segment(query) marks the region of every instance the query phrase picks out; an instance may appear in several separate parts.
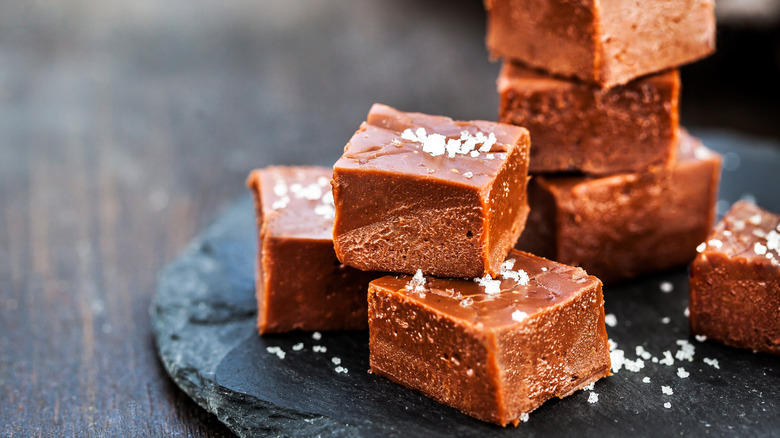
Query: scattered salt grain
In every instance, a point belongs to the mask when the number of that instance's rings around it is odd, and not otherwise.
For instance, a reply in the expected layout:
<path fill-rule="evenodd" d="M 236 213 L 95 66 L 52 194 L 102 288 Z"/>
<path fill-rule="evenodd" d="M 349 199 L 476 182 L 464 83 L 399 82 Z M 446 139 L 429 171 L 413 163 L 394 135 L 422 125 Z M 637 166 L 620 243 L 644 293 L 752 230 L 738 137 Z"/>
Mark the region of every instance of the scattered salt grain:
<path fill-rule="evenodd" d="M 661 283 L 660 284 L 660 290 L 665 293 L 669 293 L 673 291 L 673 285 L 671 282 L 665 281 Z"/>
<path fill-rule="evenodd" d="M 757 213 L 749 218 L 748 221 L 749 222 L 754 225 L 758 225 L 761 224 L 762 220 L 762 215 Z"/>
<path fill-rule="evenodd" d="M 515 310 L 511 315 L 513 320 L 519 322 L 523 321 L 528 315 L 526 312 L 523 312 L 519 310 Z"/>
<path fill-rule="evenodd" d="M 334 365 L 340 365 L 341 363 L 341 359 L 338 357 L 332 357 L 332 359 L 331 360 Z"/>
<path fill-rule="evenodd" d="M 520 421 L 523 422 L 528 422 L 529 420 L 529 414 L 527 413 L 522 413 L 520 417 Z"/>
<path fill-rule="evenodd" d="M 659 360 L 659 362 L 657 363 L 668 366 L 672 366 L 674 363 L 674 359 L 670 351 L 669 352 L 668 350 L 663 352 L 663 359 Z"/>
<path fill-rule="evenodd" d="M 472 304 L 473 304 L 473 300 L 471 297 L 467 297 L 465 298 L 459 302 L 459 305 L 463 307 L 467 307 Z"/>
<path fill-rule="evenodd" d="M 591 382 L 591 383 L 583 388 L 584 391 L 592 391 L 595 387 L 595 382 Z"/>
<path fill-rule="evenodd" d="M 301 342 L 292 346 L 292 350 L 295 351 L 300 351 L 304 348 L 304 344 Z"/>
<path fill-rule="evenodd" d="M 759 242 L 755 242 L 753 250 L 758 255 L 765 255 L 767 251 L 767 247 L 763 245 Z"/>
<path fill-rule="evenodd" d="M 680 348 L 675 354 L 675 359 L 682 361 L 693 361 L 695 350 L 695 346 L 686 340 L 677 340 L 676 343 Z"/>
<path fill-rule="evenodd" d="M 707 336 L 705 335 L 695 335 L 695 339 L 699 342 L 705 342 L 707 340 Z"/>
<path fill-rule="evenodd" d="M 426 280 L 421 269 L 418 269 L 413 277 L 407 284 L 404 288 L 408 291 L 417 293 L 424 297 L 426 289 Z"/>
<path fill-rule="evenodd" d="M 348 373 L 348 369 L 344 367 L 340 366 L 336 366 L 334 370 L 337 372 L 335 373 L 344 373 L 344 374 Z"/>
<path fill-rule="evenodd" d="M 651 382 L 651 381 L 650 377 L 644 377 L 642 380 L 642 382 L 646 384 Z"/>
<path fill-rule="evenodd" d="M 671 387 L 669 386 L 661 386 L 662 393 L 665 395 L 673 395 L 673 391 Z"/>
<path fill-rule="evenodd" d="M 500 293 L 501 289 L 501 282 L 498 280 L 493 280 L 489 274 L 486 274 L 485 277 L 479 278 L 475 278 L 474 281 L 483 287 L 486 294 L 496 294 Z"/>
<path fill-rule="evenodd" d="M 677 369 L 677 374 L 679 378 L 685 378 L 689 377 L 690 373 L 685 370 L 685 369 L 681 367 Z"/>
<path fill-rule="evenodd" d="M 323 353 L 327 352 L 327 348 L 326 346 L 318 345 L 314 345 L 312 348 L 313 352 L 318 353 Z"/>
<path fill-rule="evenodd" d="M 605 324 L 610 327 L 616 327 L 617 325 L 617 319 L 615 315 L 610 313 L 605 315 Z"/>
<path fill-rule="evenodd" d="M 652 356 L 649 352 L 645 350 L 645 348 L 641 345 L 639 345 L 635 347 L 635 354 L 645 360 L 650 360 Z"/>
<path fill-rule="evenodd" d="M 717 369 L 720 369 L 718 360 L 716 359 L 708 358 L 704 358 L 703 361 L 704 363 L 713 367 Z"/>
<path fill-rule="evenodd" d="M 671 408 L 671 404 L 670 402 L 666 402 L 665 404 L 664 402 L 664 408 L 669 409 Z"/>
<path fill-rule="evenodd" d="M 690 312 L 689 307 L 686 307 L 683 312 L 685 317 L 689 317 L 690 316 Z"/>
<path fill-rule="evenodd" d="M 281 197 L 287 194 L 287 187 L 285 183 L 281 180 L 276 182 L 274 186 L 273 191 L 276 196 Z"/>
<path fill-rule="evenodd" d="M 722 241 L 721 241 L 717 239 L 712 239 L 707 242 L 708 245 L 713 247 L 717 249 L 719 249 L 723 246 Z"/>
<path fill-rule="evenodd" d="M 661 323 L 664 324 L 669 324 L 671 319 L 670 317 L 664 317 L 661 319 Z"/>
<path fill-rule="evenodd" d="M 699 253 L 703 252 L 706 248 L 706 243 L 702 242 L 702 243 L 698 245 L 696 249 L 698 253 Z"/>
<path fill-rule="evenodd" d="M 316 340 L 320 340 L 322 338 L 322 334 L 320 332 L 316 331 L 312 333 L 312 339 Z"/>
<path fill-rule="evenodd" d="M 272 347 L 267 347 L 266 350 L 269 353 L 274 354 L 280 359 L 284 359 L 286 355 L 286 354 L 280 347 L 276 346 L 270 346 Z"/>
<path fill-rule="evenodd" d="M 529 283 L 530 279 L 528 275 L 525 271 L 521 269 L 514 271 L 512 269 L 515 263 L 515 259 L 508 259 L 500 266 L 500 274 L 502 278 L 506 279 L 510 279 L 516 281 L 520 285 L 526 285 Z"/>
<path fill-rule="evenodd" d="M 588 399 L 588 402 L 592 404 L 593 404 L 597 403 L 599 398 L 599 394 L 594 392 L 590 392 Z"/>
<path fill-rule="evenodd" d="M 473 173 L 470 171 L 463 173 L 463 176 L 467 178 L 467 179 L 471 179 L 473 177 Z"/>

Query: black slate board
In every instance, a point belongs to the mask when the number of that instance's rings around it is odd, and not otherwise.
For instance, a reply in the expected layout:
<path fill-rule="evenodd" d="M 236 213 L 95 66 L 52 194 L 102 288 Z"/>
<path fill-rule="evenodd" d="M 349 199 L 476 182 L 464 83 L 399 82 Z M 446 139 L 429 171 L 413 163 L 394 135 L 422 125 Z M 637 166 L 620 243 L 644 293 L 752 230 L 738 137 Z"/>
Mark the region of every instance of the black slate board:
<path fill-rule="evenodd" d="M 173 379 L 185 392 L 241 436 L 499 436 L 504 435 L 545 436 L 656 436 L 660 435 L 713 436 L 776 436 L 780 427 L 780 358 L 689 339 L 685 311 L 687 304 L 687 271 L 679 269 L 604 288 L 607 314 L 614 314 L 618 324 L 607 329 L 610 337 L 630 360 L 636 359 L 635 347 L 640 345 L 660 360 L 665 350 L 674 355 L 680 348 L 676 341 L 685 339 L 696 347 L 693 362 L 676 360 L 671 367 L 646 360 L 644 368 L 635 373 L 624 369 L 594 385 L 599 401 L 589 404 L 591 393 L 583 390 L 565 399 L 549 401 L 517 427 L 502 428 L 478 421 L 368 372 L 367 334 L 362 332 L 325 332 L 318 341 L 307 332 L 261 337 L 255 333 L 255 305 L 253 275 L 256 239 L 252 203 L 247 195 L 222 214 L 181 256 L 162 271 L 151 312 L 160 359 Z M 726 155 L 718 206 L 721 214 L 730 203 L 747 196 L 773 212 L 780 211 L 779 179 L 780 151 L 777 145 L 725 132 L 697 132 L 707 145 Z M 276 346 L 285 352 L 284 360 L 266 350 Z M 661 282 L 670 282 L 674 289 L 667 294 L 660 289 Z M 704 363 L 703 358 L 717 359 L 720 369 Z M 672 395 L 662 394 L 661 385 L 672 387 Z M 690 374 L 686 379 L 677 375 L 680 366 Z M 325 346 L 327 352 L 314 352 L 314 346 Z M 335 372 L 337 365 L 347 369 L 346 373 Z"/>

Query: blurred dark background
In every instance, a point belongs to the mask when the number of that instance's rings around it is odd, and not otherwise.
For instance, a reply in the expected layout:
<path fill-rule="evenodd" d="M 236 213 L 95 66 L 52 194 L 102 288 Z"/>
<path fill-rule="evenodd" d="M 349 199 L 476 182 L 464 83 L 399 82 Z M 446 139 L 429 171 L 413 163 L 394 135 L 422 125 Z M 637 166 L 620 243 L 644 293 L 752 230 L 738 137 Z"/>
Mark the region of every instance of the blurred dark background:
<path fill-rule="evenodd" d="M 156 359 L 148 313 L 157 271 L 174 257 L 227 205 L 246 192 L 242 182 L 251 168 L 274 164 L 332 164 L 372 103 L 378 101 L 403 109 L 449 115 L 461 119 L 497 117 L 495 81 L 500 64 L 488 62 L 484 42 L 485 17 L 479 0 L 384 0 L 379 2 L 287 0 L 167 1 L 15 0 L 3 2 L 0 18 L 0 436 L 222 436 L 230 433 L 171 383 Z M 717 55 L 683 69 L 683 123 L 693 128 L 735 131 L 777 146 L 780 133 L 780 14 L 777 0 L 721 0 Z"/>

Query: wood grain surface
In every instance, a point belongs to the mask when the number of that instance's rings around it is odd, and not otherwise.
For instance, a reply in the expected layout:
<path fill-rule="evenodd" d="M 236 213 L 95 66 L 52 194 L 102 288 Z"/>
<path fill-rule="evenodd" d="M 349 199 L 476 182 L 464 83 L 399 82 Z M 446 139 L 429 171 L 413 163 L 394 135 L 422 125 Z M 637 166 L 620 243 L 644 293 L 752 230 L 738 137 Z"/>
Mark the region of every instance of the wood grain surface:
<path fill-rule="evenodd" d="M 499 65 L 489 62 L 483 45 L 484 17 L 480 1 L 417 0 L 359 1 L 151 1 L 4 1 L 0 21 L 0 436 L 229 436 L 230 432 L 173 386 L 155 356 L 148 312 L 156 275 L 219 211 L 245 190 L 242 182 L 251 168 L 272 164 L 332 164 L 372 103 L 378 100 L 404 109 L 446 114 L 460 119 L 495 118 L 497 103 L 494 84 Z"/>

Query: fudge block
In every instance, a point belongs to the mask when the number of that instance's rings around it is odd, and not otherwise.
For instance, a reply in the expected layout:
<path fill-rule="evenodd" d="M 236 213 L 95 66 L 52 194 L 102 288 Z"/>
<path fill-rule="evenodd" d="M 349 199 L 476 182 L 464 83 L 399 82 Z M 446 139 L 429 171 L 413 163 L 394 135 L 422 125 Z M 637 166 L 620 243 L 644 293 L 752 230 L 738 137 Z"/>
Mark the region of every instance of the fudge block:
<path fill-rule="evenodd" d="M 370 365 L 373 372 L 415 390 L 478 419 L 503 425 L 514 423 L 552 397 L 564 397 L 611 373 L 609 350 L 605 325 L 601 282 L 581 269 L 563 265 L 513 249 L 509 255 L 499 276 L 494 280 L 489 277 L 473 279 L 442 279 L 423 276 L 420 270 L 416 275 L 386 276 L 373 281 L 369 284 L 369 323 Z"/>
<path fill-rule="evenodd" d="M 332 231 L 335 212 L 330 184 L 332 171 L 328 168 L 316 167 L 269 167 L 252 171 L 246 183 L 254 195 L 259 233 L 256 279 L 256 290 L 258 305 L 258 328 L 260 333 L 279 333 L 294 330 L 354 330 L 367 328 L 367 314 L 366 293 L 368 282 L 382 274 L 361 271 L 345 266 L 338 261 L 333 248 Z"/>
<path fill-rule="evenodd" d="M 671 172 L 651 172 L 619 174 L 605 177 L 571 176 L 535 176 L 528 188 L 531 212 L 525 232 L 516 247 L 563 263 L 580 266 L 606 283 L 630 278 L 638 275 L 683 265 L 691 261 L 696 255 L 696 247 L 706 237 L 714 222 L 714 212 L 721 165 L 721 157 L 703 146 L 698 140 L 681 130 L 677 164 Z"/>
<path fill-rule="evenodd" d="M 414 273 L 420 268 L 426 274 L 448 277 L 475 277 L 489 273 L 496 275 L 502 262 L 523 229 L 528 212 L 526 193 L 529 135 L 524 128 L 487 121 L 458 122 L 446 117 L 403 112 L 375 103 L 364 122 L 346 146 L 343 155 L 334 166 L 333 184 L 336 212 L 334 228 L 334 243 L 337 256 L 344 264 L 363 270 Z"/>
<path fill-rule="evenodd" d="M 487 28 L 487 44 L 491 56 L 517 60 L 529 66 L 560 76 L 579 79 L 606 88 L 626 83 L 635 78 L 691 62 L 713 53 L 715 48 L 715 27 L 714 0 L 675 0 L 640 2 L 630 2 L 623 0 L 484 0 L 488 15 Z"/>
<path fill-rule="evenodd" d="M 498 80 L 498 89 L 500 97 L 499 121 L 528 128 L 533 141 L 529 172 L 534 173 L 559 172 L 579 172 L 600 175 L 647 170 L 652 167 L 669 167 L 673 164 L 678 142 L 680 77 L 676 69 L 638 79 L 622 86 L 604 89 L 540 74 L 512 62 L 505 62 Z"/>
<path fill-rule="evenodd" d="M 702 335 L 727 345 L 780 355 L 780 215 L 773 214 L 745 201 L 734 204 L 704 243 L 699 246 L 699 253 L 691 264 L 690 287 L 690 325 L 692 333 Z"/>

